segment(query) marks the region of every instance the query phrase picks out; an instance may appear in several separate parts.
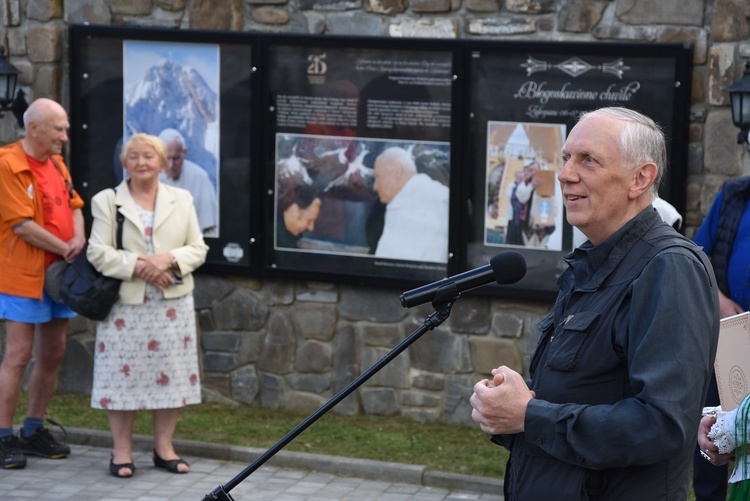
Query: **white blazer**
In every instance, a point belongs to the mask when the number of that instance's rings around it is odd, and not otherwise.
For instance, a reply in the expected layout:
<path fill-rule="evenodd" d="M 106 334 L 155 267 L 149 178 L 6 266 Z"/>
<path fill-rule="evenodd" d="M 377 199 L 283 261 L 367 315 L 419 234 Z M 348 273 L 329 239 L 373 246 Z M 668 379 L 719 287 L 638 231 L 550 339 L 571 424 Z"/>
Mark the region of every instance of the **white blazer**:
<path fill-rule="evenodd" d="M 105 275 L 122 280 L 119 302 L 126 304 L 142 304 L 144 299 L 146 282 L 133 276 L 138 257 L 147 255 L 144 229 L 141 223 L 136 204 L 130 193 L 126 179 L 116 189 L 116 196 L 109 188 L 98 193 L 91 199 L 91 210 L 93 222 L 88 243 L 87 258 L 94 267 Z M 176 298 L 190 293 L 194 287 L 192 272 L 204 263 L 208 249 L 203 239 L 193 202 L 192 195 L 184 189 L 169 186 L 160 182 L 156 198 L 152 236 L 155 253 L 171 252 L 177 261 L 183 280 L 183 284 L 176 284 L 163 291 L 165 298 Z M 115 210 L 115 205 L 119 206 L 119 212 L 124 216 L 122 237 L 123 249 L 117 250 L 116 236 L 117 224 Z"/>

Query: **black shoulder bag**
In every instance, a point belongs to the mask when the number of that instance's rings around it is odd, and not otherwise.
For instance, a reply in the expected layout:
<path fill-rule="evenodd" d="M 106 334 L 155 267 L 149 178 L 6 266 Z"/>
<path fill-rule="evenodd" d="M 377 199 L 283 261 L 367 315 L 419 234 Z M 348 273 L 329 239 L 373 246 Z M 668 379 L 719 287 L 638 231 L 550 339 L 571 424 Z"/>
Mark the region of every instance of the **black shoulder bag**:
<path fill-rule="evenodd" d="M 103 275 L 92 266 L 86 257 L 87 243 L 77 257 L 65 270 L 60 288 L 60 294 L 63 301 L 73 310 L 77 313 L 92 320 L 104 320 L 119 297 L 119 288 L 122 280 Z M 117 249 L 122 249 L 122 235 L 124 218 L 115 204 L 115 210 L 117 225 Z"/>

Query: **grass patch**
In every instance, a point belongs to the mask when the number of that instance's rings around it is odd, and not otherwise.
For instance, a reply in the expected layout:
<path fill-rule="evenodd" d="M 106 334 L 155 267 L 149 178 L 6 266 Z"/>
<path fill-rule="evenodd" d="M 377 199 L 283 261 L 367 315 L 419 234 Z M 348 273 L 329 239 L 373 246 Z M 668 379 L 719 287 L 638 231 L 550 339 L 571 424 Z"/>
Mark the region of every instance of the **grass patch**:
<path fill-rule="evenodd" d="M 331 411 L 323 416 L 284 448 L 284 450 L 422 465 L 434 470 L 503 479 L 508 454 L 505 449 L 489 442 L 487 434 L 476 428 L 436 423 L 420 423 L 404 417 L 384 417 L 364 415 L 342 416 Z M 235 408 L 209 402 L 187 407 L 181 413 L 175 438 L 269 449 L 310 414 L 264 408 L 256 405 L 245 405 Z M 89 396 L 58 394 L 53 399 L 47 415 L 67 427 L 101 430 L 110 430 L 106 411 L 91 409 Z M 151 435 L 153 431 L 150 414 L 145 411 L 139 413 L 135 423 L 135 434 Z M 16 423 L 20 424 L 25 414 L 25 395 L 16 414 Z M 690 483 L 688 501 L 696 500 Z"/>
<path fill-rule="evenodd" d="M 341 416 L 331 411 L 315 422 L 284 448 L 285 450 L 422 465 L 434 470 L 474 475 L 502 479 L 508 454 L 506 450 L 490 442 L 488 436 L 477 428 L 437 423 L 420 423 L 404 417 L 385 417 L 361 415 Z M 175 438 L 269 449 L 310 414 L 268 409 L 253 404 L 232 408 L 209 402 L 187 407 L 181 413 Z M 47 415 L 65 426 L 99 430 L 109 430 L 106 411 L 91 409 L 89 396 L 63 394 L 54 396 Z M 135 423 L 135 434 L 152 435 L 152 424 L 149 412 L 140 412 Z M 19 407 L 15 422 L 20 423 L 26 411 Z"/>

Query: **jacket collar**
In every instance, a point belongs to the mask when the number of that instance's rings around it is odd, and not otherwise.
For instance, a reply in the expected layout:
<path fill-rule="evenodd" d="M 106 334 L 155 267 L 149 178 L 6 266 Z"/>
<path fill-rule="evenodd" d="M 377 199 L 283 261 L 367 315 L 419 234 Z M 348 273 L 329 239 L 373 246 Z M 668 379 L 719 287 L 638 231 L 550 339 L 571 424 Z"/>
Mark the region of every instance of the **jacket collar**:
<path fill-rule="evenodd" d="M 0 149 L 0 156 L 9 155 L 15 157 L 15 161 L 8 162 L 8 166 L 12 173 L 15 175 L 24 170 L 30 170 L 28 163 L 26 151 L 24 149 L 21 141 L 19 140 Z"/>
<path fill-rule="evenodd" d="M 646 233 L 650 228 L 661 221 L 660 217 L 651 205 L 642 211 L 602 243 L 596 246 L 581 246 L 563 259 L 574 269 L 575 283 L 579 285 L 579 290 L 588 291 L 596 290 L 620 263 L 633 247 Z"/>
<path fill-rule="evenodd" d="M 176 198 L 172 188 L 160 182 L 159 181 L 154 214 L 154 230 L 164 223 L 176 208 Z M 115 203 L 119 208 L 119 212 L 126 218 L 131 221 L 142 231 L 143 230 L 138 213 L 137 205 L 131 195 L 127 180 L 123 180 L 116 188 Z"/>

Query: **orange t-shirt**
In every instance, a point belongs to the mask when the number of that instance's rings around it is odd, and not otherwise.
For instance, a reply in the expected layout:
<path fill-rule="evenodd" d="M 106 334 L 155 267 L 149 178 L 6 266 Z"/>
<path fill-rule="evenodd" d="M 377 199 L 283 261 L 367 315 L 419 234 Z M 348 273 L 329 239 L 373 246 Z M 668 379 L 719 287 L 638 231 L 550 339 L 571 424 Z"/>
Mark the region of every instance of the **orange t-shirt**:
<path fill-rule="evenodd" d="M 36 179 L 42 198 L 44 225 L 45 229 L 65 242 L 73 238 L 74 234 L 72 211 L 70 203 L 72 186 L 71 187 L 49 157 L 44 163 L 28 155 L 27 156 L 28 165 Z M 45 251 L 45 270 L 52 262 L 62 259 L 59 255 Z"/>
<path fill-rule="evenodd" d="M 21 297 L 41 298 L 43 289 L 45 254 L 43 250 L 28 243 L 15 234 L 12 226 L 30 219 L 41 227 L 45 227 L 44 210 L 37 179 L 29 167 L 29 160 L 22 145 L 22 140 L 0 148 L 0 292 Z M 84 202 L 74 190 L 70 203 L 72 211 L 83 208 Z M 66 178 L 70 179 L 69 173 L 61 157 L 55 156 Z"/>

